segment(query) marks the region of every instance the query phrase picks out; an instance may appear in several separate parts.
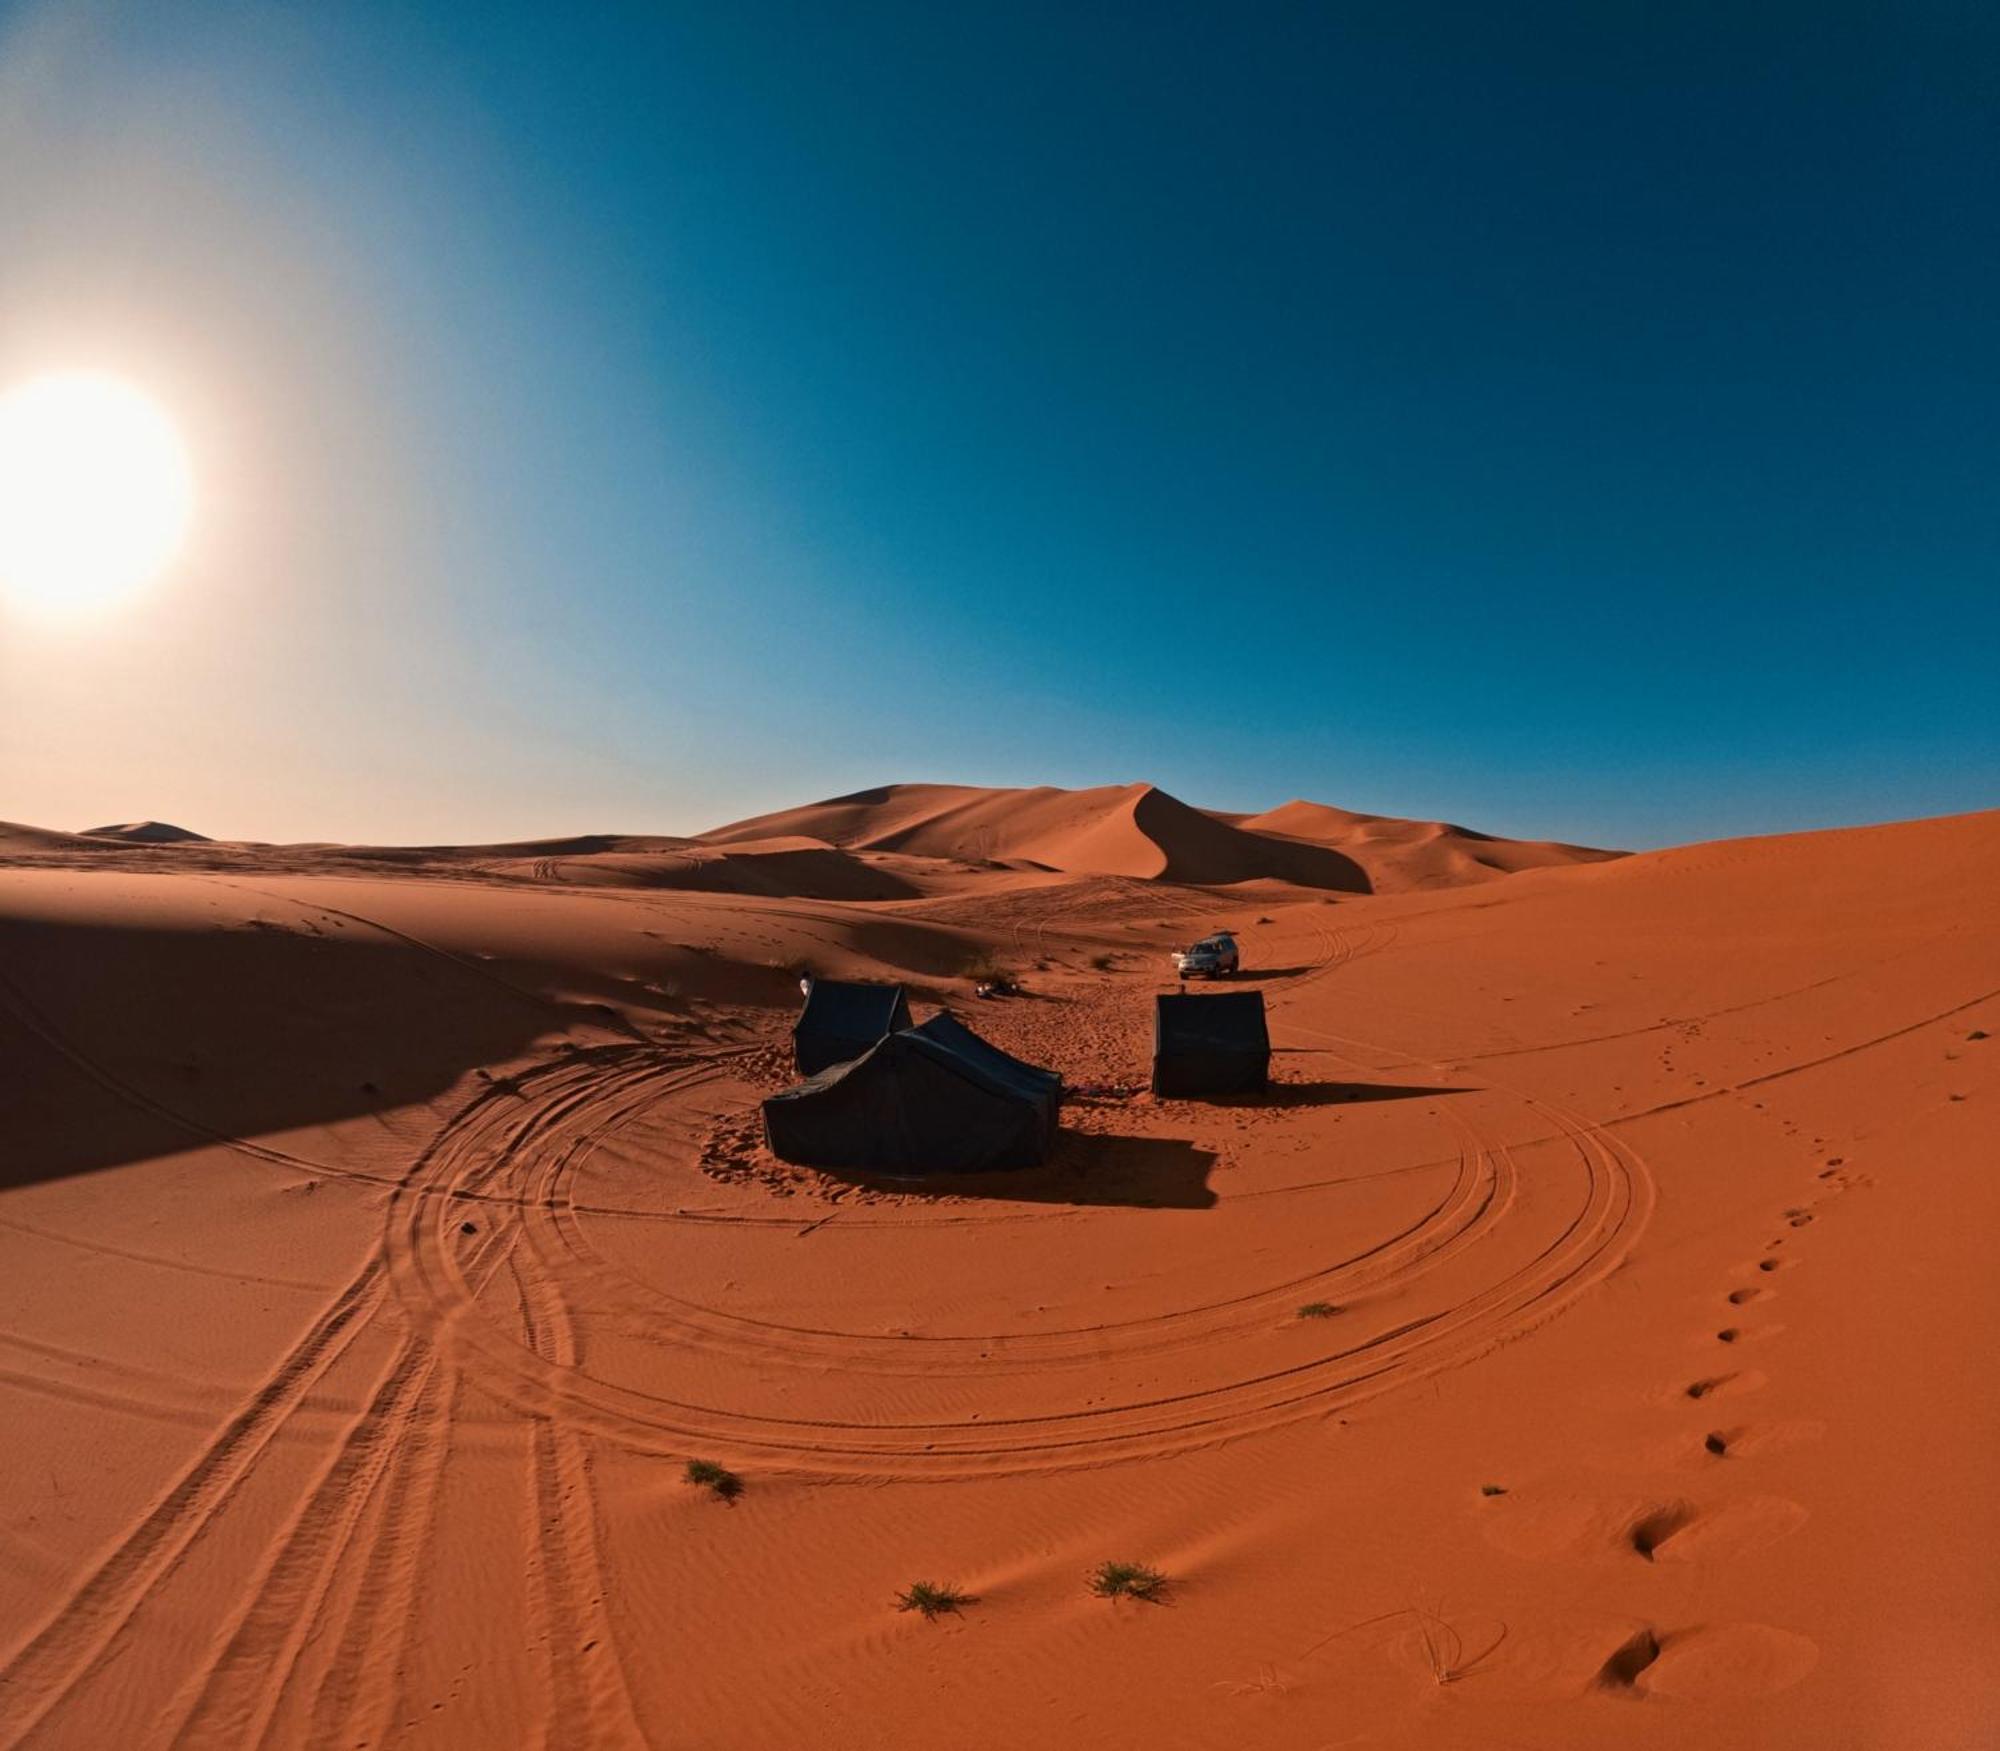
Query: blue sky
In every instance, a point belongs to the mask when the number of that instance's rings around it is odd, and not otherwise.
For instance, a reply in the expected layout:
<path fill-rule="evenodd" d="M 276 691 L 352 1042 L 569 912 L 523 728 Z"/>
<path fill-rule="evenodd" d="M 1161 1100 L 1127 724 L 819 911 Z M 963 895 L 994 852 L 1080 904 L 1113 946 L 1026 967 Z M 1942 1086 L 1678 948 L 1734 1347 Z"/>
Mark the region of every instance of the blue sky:
<path fill-rule="evenodd" d="M 225 835 L 408 840 L 683 829 L 891 779 L 1080 784 L 1152 780 L 1198 804 L 1259 809 L 1294 795 L 1526 834 L 1632 846 L 1991 806 L 2000 774 L 2000 298 L 1999 16 L 1983 5 L 777 6 L 48 6 L 0 8 L 0 218 L 20 243 L 0 266 L 0 376 L 79 362 L 127 370 L 183 417 L 202 480 L 205 525 L 183 566 L 114 626 L 0 627 L 0 815 L 64 826 L 153 814 Z"/>

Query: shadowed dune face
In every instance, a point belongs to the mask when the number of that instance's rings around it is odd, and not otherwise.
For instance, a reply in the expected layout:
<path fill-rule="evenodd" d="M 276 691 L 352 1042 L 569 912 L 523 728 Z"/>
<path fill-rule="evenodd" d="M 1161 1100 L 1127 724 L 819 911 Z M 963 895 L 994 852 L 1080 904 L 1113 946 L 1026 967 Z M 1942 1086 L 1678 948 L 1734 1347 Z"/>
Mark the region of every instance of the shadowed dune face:
<path fill-rule="evenodd" d="M 0 1185 L 13 1185 L 233 1140 L 367 1119 L 439 1098 L 475 1068 L 514 1059 L 539 1038 L 564 1036 L 570 1025 L 601 1029 L 609 1016 L 603 1006 L 536 991 L 531 968 L 494 972 L 477 962 L 339 920 L 204 919 L 189 905 L 176 916 L 138 915 L 98 922 L 0 919 L 0 1030 L 11 1069 L 0 1104 L 0 1134 L 8 1139 Z"/>
<path fill-rule="evenodd" d="M 2000 816 L 1684 848 L 1455 892 L 1369 893 L 1265 874 L 1254 835 L 1145 791 L 971 793 L 891 786 L 799 827 L 687 841 L 590 837 L 468 849 L 0 843 L 0 1408 L 8 1433 L 0 1592 L 0 1743 L 843 1745 L 1087 1743 L 1758 1751 L 1980 1743 L 1989 1733 L 1991 1359 L 2000 1099 Z M 801 968 L 899 982 L 1067 1082 L 1059 1147 L 1042 1169 L 914 1183 L 789 1168 L 763 1150 L 759 1101 L 791 1080 L 788 1032 Z M 1145 1093 L 1153 997 L 1175 983 L 1165 948 L 1219 924 L 1233 928 L 1270 1017 L 1274 1087 L 1259 1098 L 1160 1101 Z M 1169 1578 L 1161 1605 L 1091 1592 L 1103 1563 L 1143 1564 Z M 924 1576 L 967 1597 L 934 1623 L 894 1606 Z M 1023 979 L 1018 999 L 972 998 L 988 961 Z M 1021 832 L 992 857 L 962 836 L 973 825 Z M 691 1460 L 735 1476 L 729 1495 L 685 1481 Z"/>

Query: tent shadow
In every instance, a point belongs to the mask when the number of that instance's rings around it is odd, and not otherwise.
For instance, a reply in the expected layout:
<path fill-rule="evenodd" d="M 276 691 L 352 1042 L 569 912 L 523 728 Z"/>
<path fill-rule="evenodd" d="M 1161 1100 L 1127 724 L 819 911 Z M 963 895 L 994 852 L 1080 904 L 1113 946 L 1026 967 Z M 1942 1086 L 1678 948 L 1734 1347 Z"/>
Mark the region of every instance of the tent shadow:
<path fill-rule="evenodd" d="M 897 1177 L 844 1172 L 837 1176 L 853 1185 L 900 1194 L 1089 1207 L 1209 1209 L 1218 1201 L 1207 1180 L 1217 1154 L 1182 1139 L 1077 1132 L 1064 1128 L 1051 1160 L 1038 1167 L 993 1172 Z"/>
<path fill-rule="evenodd" d="M 1212 1098 L 1219 1104 L 1269 1108 L 1301 1108 L 1426 1098 L 1478 1092 L 1473 1088 L 1429 1085 L 1376 1084 L 1347 1081 L 1275 1082 L 1259 1094 Z"/>

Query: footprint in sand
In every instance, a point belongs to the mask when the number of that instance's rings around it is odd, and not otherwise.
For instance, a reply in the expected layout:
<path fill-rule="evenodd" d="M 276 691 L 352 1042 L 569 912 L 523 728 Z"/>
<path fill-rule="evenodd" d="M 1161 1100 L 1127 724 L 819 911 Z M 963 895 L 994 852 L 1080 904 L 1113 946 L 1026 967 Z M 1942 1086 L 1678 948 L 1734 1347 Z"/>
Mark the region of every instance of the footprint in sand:
<path fill-rule="evenodd" d="M 1785 1329 L 1779 1324 L 1765 1323 L 1754 1326 L 1731 1325 L 1717 1330 L 1714 1335 L 1715 1341 L 1732 1345 L 1759 1341 L 1775 1335 Z"/>
<path fill-rule="evenodd" d="M 1627 1530 L 1630 1547 L 1635 1553 L 1653 1563 L 1686 1563 L 1730 1558 L 1772 1545 L 1796 1531 L 1809 1518 L 1806 1508 L 1787 1497 L 1767 1496 L 1740 1498 L 1711 1509 L 1699 1509 L 1684 1501 L 1653 1508 L 1636 1518 Z"/>
<path fill-rule="evenodd" d="M 1741 1306 L 1773 1296 L 1777 1292 L 1768 1288 L 1752 1286 L 1737 1289 L 1729 1293 L 1726 1298 L 1731 1305 Z"/>
<path fill-rule="evenodd" d="M 1742 1370 L 1704 1378 L 1691 1382 L 1682 1389 L 1683 1397 L 1698 1401 L 1738 1395 L 1759 1390 L 1767 1383 L 1767 1376 L 1757 1370 Z"/>
<path fill-rule="evenodd" d="M 1540 1560 L 1573 1561 L 1580 1558 L 1612 1562 L 1637 1558 L 1660 1564 L 1725 1560 L 1780 1541 L 1804 1523 L 1808 1512 L 1796 1502 L 1777 1496 L 1744 1497 L 1709 1508 L 1687 1499 L 1634 1496 L 1620 1498 L 1560 1495 L 1525 1501 L 1510 1497 L 1507 1509 L 1482 1517 L 1482 1535 L 1497 1548 L 1511 1555 Z"/>
<path fill-rule="evenodd" d="M 1659 1656 L 1645 1668 L 1633 1687 L 1648 1696 L 1699 1702 L 1737 1700 L 1772 1695 L 1796 1685 L 1811 1672 L 1819 1659 L 1819 1645 L 1806 1636 L 1772 1626 L 1755 1624 L 1724 1624 L 1699 1627 L 1661 1637 Z"/>
<path fill-rule="evenodd" d="M 1819 1439 L 1825 1434 L 1825 1423 L 1807 1419 L 1795 1419 L 1762 1424 L 1733 1425 L 1712 1430 L 1703 1437 L 1703 1449 L 1715 1458 L 1741 1458 L 1784 1449 Z"/>
<path fill-rule="evenodd" d="M 1739 1700 L 1776 1694 L 1800 1682 L 1817 1664 L 1820 1649 L 1810 1638 L 1772 1626 L 1757 1624 L 1714 1624 L 1667 1632 L 1644 1628 L 1628 1636 L 1605 1659 L 1596 1679 L 1601 1689 L 1628 1695 L 1700 1702 Z"/>

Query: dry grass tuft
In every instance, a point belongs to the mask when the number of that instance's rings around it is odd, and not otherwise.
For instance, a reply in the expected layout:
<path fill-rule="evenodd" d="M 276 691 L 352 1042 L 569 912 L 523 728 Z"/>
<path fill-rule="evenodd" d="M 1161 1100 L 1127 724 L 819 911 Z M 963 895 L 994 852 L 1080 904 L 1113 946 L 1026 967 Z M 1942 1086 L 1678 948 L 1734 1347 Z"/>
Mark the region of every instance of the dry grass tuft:
<path fill-rule="evenodd" d="M 976 1602 L 975 1597 L 949 1584 L 942 1585 L 927 1581 L 918 1581 L 897 1596 L 897 1609 L 904 1612 L 917 1611 L 930 1621 L 947 1612 L 956 1613 L 963 1606 Z"/>
<path fill-rule="evenodd" d="M 1107 1560 L 1092 1574 L 1089 1585 L 1092 1593 L 1099 1597 L 1114 1599 L 1129 1597 L 1155 1602 L 1160 1599 L 1168 1585 L 1168 1578 L 1161 1572 L 1145 1565 Z"/>
<path fill-rule="evenodd" d="M 743 1491 L 743 1481 L 739 1475 L 716 1462 L 704 1459 L 692 1459 L 687 1462 L 683 1475 L 688 1484 L 708 1489 L 715 1497 L 724 1501 L 734 1501 Z"/>

